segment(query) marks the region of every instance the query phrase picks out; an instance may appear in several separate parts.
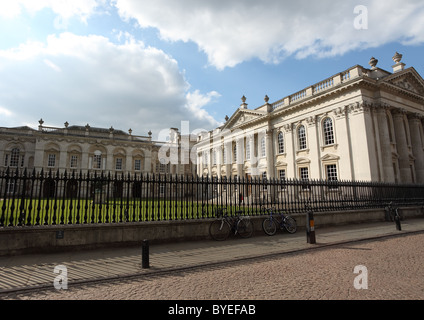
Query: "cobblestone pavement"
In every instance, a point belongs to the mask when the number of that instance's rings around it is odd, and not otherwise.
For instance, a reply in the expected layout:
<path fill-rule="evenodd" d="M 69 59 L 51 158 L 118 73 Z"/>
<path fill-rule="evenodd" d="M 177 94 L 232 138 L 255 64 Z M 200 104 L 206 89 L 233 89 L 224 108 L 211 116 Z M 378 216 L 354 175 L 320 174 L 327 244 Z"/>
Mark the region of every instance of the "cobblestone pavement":
<path fill-rule="evenodd" d="M 74 286 L 70 285 L 67 290 L 57 290 L 53 289 L 34 292 L 9 294 L 0 298 L 7 300 L 95 300 L 208 300 L 281 300 L 285 299 L 298 300 L 318 299 L 331 300 L 404 300 L 424 300 L 424 234 L 411 234 L 373 240 L 368 240 L 302 252 L 279 255 L 274 257 L 248 260 L 243 262 L 231 263 L 203 268 L 194 268 L 189 270 L 164 274 L 148 275 L 126 280 Z M 363 287 L 367 284 L 368 289 L 357 289 L 354 285 Z M 360 269 L 355 271 L 355 266 L 364 266 Z"/>

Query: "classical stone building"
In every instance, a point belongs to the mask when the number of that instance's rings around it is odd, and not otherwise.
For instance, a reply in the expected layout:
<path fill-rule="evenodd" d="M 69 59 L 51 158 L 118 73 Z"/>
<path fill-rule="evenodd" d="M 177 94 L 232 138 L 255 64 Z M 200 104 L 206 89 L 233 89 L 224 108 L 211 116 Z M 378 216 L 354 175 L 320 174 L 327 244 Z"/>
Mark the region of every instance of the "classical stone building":
<path fill-rule="evenodd" d="M 273 103 L 269 103 L 269 98 L 265 96 L 265 104 L 254 109 L 248 109 L 244 95 L 240 108 L 220 127 L 212 131 L 199 135 L 197 146 L 197 173 L 204 176 L 215 177 L 242 177 L 249 180 L 253 177 L 338 180 L 375 181 L 394 183 L 424 183 L 424 141 L 423 128 L 424 106 L 424 80 L 413 67 L 405 68 L 405 64 L 401 62 L 402 55 L 395 53 L 392 73 L 377 67 L 378 62 L 374 57 L 369 61 L 370 69 L 357 65 Z"/>
<path fill-rule="evenodd" d="M 173 128 L 170 131 L 170 140 L 166 142 L 153 141 L 150 131 L 148 136 L 133 136 L 131 128 L 127 133 L 120 130 L 89 127 L 89 125 L 83 126 L 71 126 L 67 123 L 61 128 L 44 126 L 44 122 L 40 119 L 38 130 L 28 127 L 0 128 L 0 170 L 4 170 L 8 167 L 13 170 L 26 168 L 26 169 L 46 172 L 50 171 L 64 173 L 65 169 L 69 174 L 74 171 L 78 173 L 97 172 L 128 174 L 149 174 L 153 173 L 187 175 L 195 174 L 195 167 L 189 162 L 184 163 L 177 161 L 170 163 L 167 159 L 163 159 L 161 154 L 166 158 L 172 148 L 176 150 L 175 154 L 180 156 L 184 153 L 189 153 L 192 145 L 182 146 L 181 141 L 182 137 L 178 130 Z"/>

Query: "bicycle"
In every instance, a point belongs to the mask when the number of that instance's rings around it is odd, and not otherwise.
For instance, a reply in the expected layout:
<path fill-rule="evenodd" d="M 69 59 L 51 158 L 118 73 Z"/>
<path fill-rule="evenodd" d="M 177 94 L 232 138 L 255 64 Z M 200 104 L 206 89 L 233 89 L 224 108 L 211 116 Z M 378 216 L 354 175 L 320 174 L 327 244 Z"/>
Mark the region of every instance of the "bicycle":
<path fill-rule="evenodd" d="M 218 241 L 222 241 L 226 240 L 229 236 L 231 232 L 243 238 L 248 238 L 252 236 L 253 232 L 253 225 L 251 221 L 249 216 L 241 216 L 242 211 L 237 211 L 237 216 L 233 217 L 229 216 L 226 212 L 226 209 L 219 209 L 216 213 L 217 219 L 213 221 L 210 225 L 209 230 L 210 235 L 214 240 Z"/>
<path fill-rule="evenodd" d="M 401 218 L 398 210 L 400 209 L 396 206 L 393 206 L 393 202 L 391 202 L 385 207 L 387 214 L 388 212 L 388 217 L 385 218 L 393 222 L 393 220 L 396 224 L 396 226 L 397 230 L 401 230 Z"/>
<path fill-rule="evenodd" d="M 275 208 L 262 208 L 269 213 L 269 217 L 263 220 L 262 225 L 263 230 L 267 235 L 272 236 L 276 234 L 277 228 L 284 229 L 288 232 L 292 234 L 297 231 L 297 227 L 296 220 L 290 216 L 285 214 L 281 210 L 279 218 L 275 217 Z"/>

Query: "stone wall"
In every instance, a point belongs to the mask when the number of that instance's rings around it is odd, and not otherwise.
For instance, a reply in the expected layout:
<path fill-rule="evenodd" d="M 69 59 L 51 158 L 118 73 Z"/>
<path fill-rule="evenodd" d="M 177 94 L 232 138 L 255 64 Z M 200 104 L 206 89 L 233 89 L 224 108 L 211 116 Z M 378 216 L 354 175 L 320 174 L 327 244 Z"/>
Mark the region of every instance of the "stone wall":
<path fill-rule="evenodd" d="M 203 219 L 199 220 L 173 221 L 164 221 L 133 223 L 85 225 L 62 225 L 6 228 L 0 229 L 0 256 L 5 255 L 76 250 L 110 247 L 140 245 L 144 239 L 148 239 L 150 243 L 158 243 L 184 241 L 190 241 L 210 239 L 209 232 L 210 219 Z M 385 210 L 375 210 L 349 211 L 314 214 L 315 224 L 316 229 L 327 226 L 368 222 L 385 221 Z M 405 208 L 400 210 L 402 218 L 423 217 L 424 213 L 422 206 L 415 208 Z M 299 232 L 305 230 L 306 223 L 305 214 L 293 215 L 297 222 Z M 256 234 L 263 234 L 261 226 L 264 216 L 252 218 Z"/>

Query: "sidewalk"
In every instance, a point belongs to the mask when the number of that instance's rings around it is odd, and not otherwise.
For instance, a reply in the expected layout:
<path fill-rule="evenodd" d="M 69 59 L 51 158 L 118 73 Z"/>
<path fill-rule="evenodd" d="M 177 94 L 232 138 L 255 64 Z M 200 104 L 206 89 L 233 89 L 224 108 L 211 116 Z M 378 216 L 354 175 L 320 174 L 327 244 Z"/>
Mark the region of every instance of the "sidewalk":
<path fill-rule="evenodd" d="M 316 228 L 316 244 L 307 244 L 306 233 L 303 229 L 292 235 L 281 231 L 272 237 L 261 235 L 247 239 L 242 239 L 234 236 L 225 242 L 207 241 L 150 245 L 150 268 L 142 269 L 142 247 L 117 248 L 46 254 L 36 254 L 5 257 L 0 257 L 0 293 L 9 292 L 28 288 L 45 287 L 53 287 L 53 281 L 60 273 L 54 273 L 54 268 L 59 265 L 67 267 L 68 287 L 76 283 L 82 283 L 110 278 L 128 277 L 145 274 L 155 274 L 178 269 L 194 267 L 257 257 L 264 257 L 272 255 L 321 248 L 327 246 L 355 241 L 424 231 L 424 219 L 419 218 L 402 221 L 402 231 L 398 231 L 394 222 L 384 222 L 360 224 L 323 228 Z"/>

